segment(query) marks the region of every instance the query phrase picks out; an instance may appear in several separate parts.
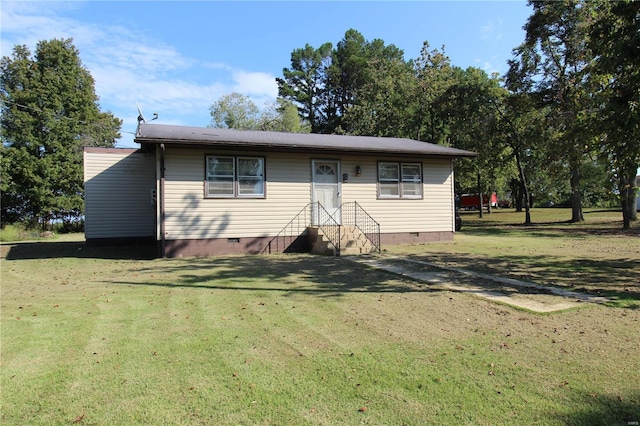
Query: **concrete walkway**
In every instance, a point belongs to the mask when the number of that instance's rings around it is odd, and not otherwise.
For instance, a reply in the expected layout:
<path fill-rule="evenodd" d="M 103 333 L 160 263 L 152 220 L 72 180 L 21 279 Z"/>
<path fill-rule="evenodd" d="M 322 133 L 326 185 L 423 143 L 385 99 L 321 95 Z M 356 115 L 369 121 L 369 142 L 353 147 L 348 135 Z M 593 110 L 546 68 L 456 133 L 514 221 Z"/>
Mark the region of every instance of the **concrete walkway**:
<path fill-rule="evenodd" d="M 398 257 L 377 257 L 355 256 L 348 259 L 362 264 L 406 277 L 428 284 L 438 285 L 449 290 L 469 293 L 490 300 L 540 313 L 554 312 L 578 307 L 585 303 L 603 303 L 611 301 L 605 297 L 593 296 L 583 293 L 574 292 L 555 287 L 544 286 L 528 282 L 469 271 L 464 269 L 443 266 L 424 261 Z"/>

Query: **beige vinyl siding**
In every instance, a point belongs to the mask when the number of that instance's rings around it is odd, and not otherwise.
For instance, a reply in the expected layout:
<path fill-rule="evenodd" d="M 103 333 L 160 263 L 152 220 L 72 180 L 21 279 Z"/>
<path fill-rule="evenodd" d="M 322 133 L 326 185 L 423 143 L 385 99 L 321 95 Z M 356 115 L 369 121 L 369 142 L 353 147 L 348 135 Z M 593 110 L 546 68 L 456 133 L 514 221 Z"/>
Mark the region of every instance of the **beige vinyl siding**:
<path fill-rule="evenodd" d="M 237 238 L 274 236 L 302 209 L 310 202 L 310 160 L 303 156 L 273 153 L 269 154 L 259 152 L 243 153 L 217 152 L 213 150 L 178 150 L 168 149 L 165 158 L 165 230 L 167 239 Z M 227 155 L 260 156 L 265 158 L 266 198 L 204 198 L 205 158 L 206 154 Z"/>
<path fill-rule="evenodd" d="M 155 186 L 155 157 L 131 149 L 97 148 L 85 148 L 84 155 L 85 219 L 85 235 L 86 239 L 141 237 L 153 237 L 155 232 L 154 218 L 155 208 L 151 201 L 151 191 Z"/>
<path fill-rule="evenodd" d="M 222 152 L 213 150 L 167 149 L 165 160 L 165 217 L 166 239 L 238 238 L 275 236 L 302 209 L 311 201 L 311 160 L 341 160 L 341 174 L 348 173 L 348 183 L 341 183 L 342 203 L 356 201 L 379 222 L 383 233 L 453 231 L 452 173 L 450 160 L 422 160 L 423 174 L 423 199 L 377 199 L 377 161 L 408 161 L 396 158 L 250 152 Z M 264 199 L 204 198 L 205 156 L 207 155 L 233 155 L 260 156 L 265 158 L 266 195 Z M 361 166 L 362 174 L 358 178 L 354 172 L 357 165 Z"/>
<path fill-rule="evenodd" d="M 418 159 L 409 161 L 422 163 L 423 183 L 423 199 L 377 199 L 377 167 L 378 161 L 391 161 L 408 162 L 406 158 L 381 157 L 367 158 L 345 157 L 342 161 L 342 167 L 343 173 L 349 173 L 349 184 L 343 184 L 342 202 L 356 201 L 380 224 L 382 233 L 410 232 L 430 232 L 453 231 L 453 176 L 450 160 L 426 159 L 422 161 Z M 355 169 L 357 165 L 361 165 L 362 173 L 360 177 L 355 177 Z"/>

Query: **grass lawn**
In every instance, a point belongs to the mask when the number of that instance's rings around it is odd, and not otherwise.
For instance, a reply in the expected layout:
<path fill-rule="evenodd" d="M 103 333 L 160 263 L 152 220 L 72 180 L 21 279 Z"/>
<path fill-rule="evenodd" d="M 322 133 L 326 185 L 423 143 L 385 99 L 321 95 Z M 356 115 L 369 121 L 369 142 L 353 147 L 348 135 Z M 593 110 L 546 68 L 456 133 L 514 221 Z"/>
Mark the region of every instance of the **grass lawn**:
<path fill-rule="evenodd" d="M 618 301 L 609 305 L 585 304 L 582 308 L 546 315 L 517 310 L 466 294 L 425 285 L 353 263 L 350 259 L 303 255 L 241 256 L 183 259 L 152 259 L 145 250 L 117 248 L 86 249 L 83 242 L 70 239 L 1 245 L 1 423 L 9 425 L 96 424 L 318 425 L 533 424 L 631 425 L 640 421 L 640 238 L 636 228 L 626 233 L 617 232 L 618 223 L 588 217 L 590 225 L 571 225 L 549 221 L 525 229 L 514 214 L 501 212 L 479 221 L 468 214 L 453 243 L 387 247 L 384 256 L 400 254 L 448 263 L 465 263 L 467 268 L 503 272 L 536 281 L 614 295 Z"/>
<path fill-rule="evenodd" d="M 632 229 L 623 232 L 621 212 L 609 210 L 585 209 L 585 223 L 573 224 L 561 221 L 571 217 L 570 209 L 532 209 L 532 225 L 524 227 L 524 213 L 517 213 L 512 209 L 498 210 L 479 219 L 477 212 L 462 213 L 463 229 L 455 237 L 453 242 L 395 246 L 386 248 L 388 254 L 405 255 L 447 265 L 529 281 L 545 285 L 551 285 L 603 295 L 618 301 L 619 305 L 640 308 L 640 223 L 633 223 Z"/>

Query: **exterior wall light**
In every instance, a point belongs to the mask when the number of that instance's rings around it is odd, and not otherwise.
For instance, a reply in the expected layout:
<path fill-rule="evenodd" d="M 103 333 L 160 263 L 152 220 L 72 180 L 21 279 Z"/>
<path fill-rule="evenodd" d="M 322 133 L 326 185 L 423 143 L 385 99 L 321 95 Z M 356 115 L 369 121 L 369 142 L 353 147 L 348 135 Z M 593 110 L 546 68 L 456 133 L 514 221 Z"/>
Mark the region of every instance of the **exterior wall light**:
<path fill-rule="evenodd" d="M 361 166 L 357 165 L 359 166 L 356 166 L 355 171 L 356 176 L 360 176 L 362 171 Z"/>

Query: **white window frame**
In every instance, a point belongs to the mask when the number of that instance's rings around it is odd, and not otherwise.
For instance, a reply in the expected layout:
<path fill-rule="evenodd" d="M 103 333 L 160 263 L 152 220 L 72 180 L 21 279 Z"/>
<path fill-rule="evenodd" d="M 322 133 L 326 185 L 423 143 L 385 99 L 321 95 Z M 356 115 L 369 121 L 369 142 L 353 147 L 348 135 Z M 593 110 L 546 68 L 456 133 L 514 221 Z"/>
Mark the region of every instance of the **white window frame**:
<path fill-rule="evenodd" d="M 423 184 L 424 182 L 422 168 L 422 163 L 418 162 L 378 161 L 378 175 L 377 179 L 378 189 L 378 199 L 423 199 Z M 398 171 L 398 178 L 381 178 L 381 171 L 382 167 L 392 165 L 396 167 Z M 397 195 L 384 194 L 382 190 L 382 185 L 389 185 L 395 183 L 397 186 Z M 405 167 L 418 167 L 418 175 L 408 175 L 405 171 Z M 416 185 L 419 189 L 419 194 L 412 194 L 408 193 L 409 184 Z"/>
<path fill-rule="evenodd" d="M 204 197 L 213 199 L 220 198 L 266 198 L 266 185 L 265 158 L 258 156 L 235 156 L 210 154 L 205 156 L 205 170 Z M 210 194 L 210 178 L 219 177 L 228 177 L 231 175 L 212 175 L 209 170 L 209 158 L 217 158 L 232 159 L 233 165 L 232 188 L 231 193 L 222 194 Z M 239 162 L 243 160 L 257 160 L 260 165 L 259 175 L 255 176 L 246 175 L 239 176 Z M 261 178 L 261 192 L 243 192 L 240 185 L 241 178 Z"/>

